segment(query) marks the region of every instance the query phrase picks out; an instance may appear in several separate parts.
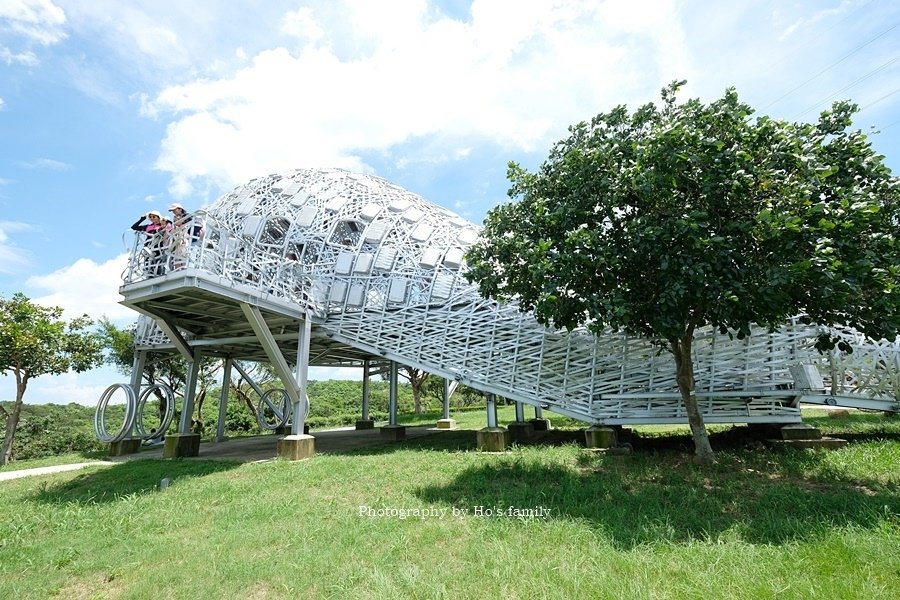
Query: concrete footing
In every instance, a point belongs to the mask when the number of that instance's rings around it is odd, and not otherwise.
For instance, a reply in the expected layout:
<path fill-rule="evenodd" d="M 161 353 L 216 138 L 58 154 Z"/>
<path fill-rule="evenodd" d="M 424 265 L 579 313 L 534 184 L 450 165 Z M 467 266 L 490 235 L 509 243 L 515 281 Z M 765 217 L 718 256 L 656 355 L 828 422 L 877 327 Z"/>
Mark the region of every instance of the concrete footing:
<path fill-rule="evenodd" d="M 516 421 L 508 424 L 507 428 L 509 432 L 511 441 L 516 442 L 526 441 L 534 436 L 535 429 L 533 423 L 529 422 L 524 422 Z"/>
<path fill-rule="evenodd" d="M 489 452 L 504 452 L 511 442 L 510 433 L 508 429 L 501 427 L 486 427 L 476 432 L 477 444 L 478 450 Z"/>
<path fill-rule="evenodd" d="M 617 446 L 618 443 L 616 430 L 612 427 L 600 426 L 593 426 L 585 430 L 585 444 L 587 448 L 611 448 Z"/>
<path fill-rule="evenodd" d="M 275 428 L 275 435 L 283 435 L 287 436 L 292 435 L 292 425 L 291 424 L 280 427 Z M 309 425 L 304 423 L 303 431 L 303 435 L 309 435 L 310 431 Z"/>
<path fill-rule="evenodd" d="M 277 441 L 277 455 L 288 460 L 302 460 L 314 456 L 315 452 L 315 440 L 314 436 L 303 434 L 285 436 Z"/>
<path fill-rule="evenodd" d="M 399 425 L 385 425 L 380 428 L 382 438 L 392 441 L 403 441 L 406 437 L 406 427 Z"/>
<path fill-rule="evenodd" d="M 142 440 L 141 438 L 127 438 L 116 442 L 111 442 L 109 445 L 109 456 L 120 456 L 132 454 L 140 452 Z"/>
<path fill-rule="evenodd" d="M 451 418 L 446 419 L 442 419 L 438 420 L 436 424 L 436 428 L 441 429 L 452 429 L 456 428 L 456 421 Z"/>
<path fill-rule="evenodd" d="M 355 430 L 363 430 L 374 429 L 375 421 L 371 419 L 361 419 L 356 421 L 355 426 Z"/>
<path fill-rule="evenodd" d="M 166 436 L 163 452 L 163 458 L 195 457 L 199 455 L 200 439 L 200 434 L 192 433 L 175 433 Z"/>
<path fill-rule="evenodd" d="M 822 438 L 821 430 L 805 423 L 783 425 L 779 428 L 780 438 L 783 440 L 816 440 Z"/>
<path fill-rule="evenodd" d="M 532 424 L 534 431 L 547 431 L 552 430 L 552 426 L 549 419 L 541 418 L 535 418 L 527 421 Z"/>

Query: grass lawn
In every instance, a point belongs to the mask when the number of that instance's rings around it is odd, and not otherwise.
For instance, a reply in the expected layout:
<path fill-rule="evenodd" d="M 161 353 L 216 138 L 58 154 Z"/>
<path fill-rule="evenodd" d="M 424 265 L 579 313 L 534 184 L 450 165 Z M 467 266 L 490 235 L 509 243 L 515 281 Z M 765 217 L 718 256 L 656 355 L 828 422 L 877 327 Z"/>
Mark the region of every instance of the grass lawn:
<path fill-rule="evenodd" d="M 500 455 L 476 452 L 473 430 L 484 425 L 479 411 L 471 428 L 343 455 L 321 455 L 307 461 L 242 464 L 195 459 L 131 461 L 108 467 L 0 482 L 0 598 L 527 598 L 895 598 L 900 587 L 900 420 L 860 412 L 840 419 L 813 412 L 807 420 L 830 434 L 851 438 L 850 446 L 836 451 L 775 451 L 757 447 L 720 447 L 717 466 L 704 470 L 693 465 L 689 455 L 665 442 L 680 430 L 638 432 L 645 445 L 626 457 L 594 453 L 574 444 L 517 447 Z M 157 487 L 164 476 L 173 480 L 167 491 Z"/>

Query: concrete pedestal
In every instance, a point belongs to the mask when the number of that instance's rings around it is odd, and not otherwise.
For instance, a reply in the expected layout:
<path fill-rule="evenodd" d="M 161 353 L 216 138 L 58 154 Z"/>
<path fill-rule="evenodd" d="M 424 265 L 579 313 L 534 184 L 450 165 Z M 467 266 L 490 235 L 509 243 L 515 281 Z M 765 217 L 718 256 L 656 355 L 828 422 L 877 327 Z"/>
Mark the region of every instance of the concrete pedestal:
<path fill-rule="evenodd" d="M 284 425 L 286 426 L 275 428 L 275 435 L 286 435 L 284 436 L 292 435 L 292 425 Z M 309 435 L 310 430 L 308 424 L 304 424 L 303 431 L 303 435 Z"/>
<path fill-rule="evenodd" d="M 398 425 L 387 425 L 380 428 L 381 437 L 390 441 L 403 441 L 406 437 L 406 427 Z"/>
<path fill-rule="evenodd" d="M 436 424 L 436 428 L 441 429 L 454 429 L 456 426 L 456 421 L 451 418 L 446 419 L 442 419 L 438 420 Z"/>
<path fill-rule="evenodd" d="M 551 423 L 549 419 L 540 418 L 537 418 L 527 421 L 532 424 L 534 431 L 548 431 L 552 429 Z"/>
<path fill-rule="evenodd" d="M 363 430 L 374 429 L 375 421 L 371 419 L 361 419 L 356 421 L 355 426 L 355 430 Z"/>
<path fill-rule="evenodd" d="M 277 455 L 288 460 L 301 460 L 311 458 L 315 453 L 315 440 L 314 436 L 303 434 L 285 436 L 277 441 Z"/>
<path fill-rule="evenodd" d="M 781 440 L 817 440 L 822 438 L 821 430 L 810 425 L 802 423 L 796 424 L 788 424 L 780 427 L 779 431 Z"/>
<path fill-rule="evenodd" d="M 585 430 L 585 443 L 587 448 L 610 448 L 617 446 L 617 438 L 616 431 L 613 427 L 599 426 L 593 426 Z"/>
<path fill-rule="evenodd" d="M 200 434 L 192 433 L 175 433 L 166 436 L 163 452 L 163 458 L 195 457 L 199 455 L 200 439 Z"/>
<path fill-rule="evenodd" d="M 476 432 L 477 448 L 482 451 L 491 452 L 504 452 L 511 442 L 510 433 L 508 429 L 501 427 L 486 427 Z"/>
<path fill-rule="evenodd" d="M 517 421 L 509 423 L 508 428 L 511 441 L 516 442 L 526 441 L 534 436 L 534 425 L 530 422 L 524 422 Z"/>
<path fill-rule="evenodd" d="M 120 456 L 138 453 L 140 450 L 142 439 L 140 438 L 127 438 L 117 442 L 111 442 L 109 445 L 109 456 Z"/>

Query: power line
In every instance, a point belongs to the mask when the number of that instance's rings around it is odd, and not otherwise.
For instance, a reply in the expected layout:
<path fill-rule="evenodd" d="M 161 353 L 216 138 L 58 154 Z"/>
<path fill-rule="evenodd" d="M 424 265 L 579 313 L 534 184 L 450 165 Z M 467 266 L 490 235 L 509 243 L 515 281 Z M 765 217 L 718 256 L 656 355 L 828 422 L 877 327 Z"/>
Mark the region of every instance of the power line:
<path fill-rule="evenodd" d="M 900 60 L 900 56 L 897 56 L 862 76 L 826 97 L 818 101 L 793 117 L 794 121 L 813 110 L 817 107 L 845 91 L 855 86 L 859 83 L 867 79 L 896 62 Z"/>
<path fill-rule="evenodd" d="M 860 108 L 860 112 L 874 105 L 891 96 L 900 92 L 900 88 L 898 88 L 884 95 L 872 102 Z"/>
<path fill-rule="evenodd" d="M 855 54 L 878 39 L 900 26 L 900 22 L 895 24 L 875 36 L 849 52 L 836 61 L 782 95 L 762 108 L 761 110 L 766 110 L 783 99 L 836 66 L 851 56 Z"/>

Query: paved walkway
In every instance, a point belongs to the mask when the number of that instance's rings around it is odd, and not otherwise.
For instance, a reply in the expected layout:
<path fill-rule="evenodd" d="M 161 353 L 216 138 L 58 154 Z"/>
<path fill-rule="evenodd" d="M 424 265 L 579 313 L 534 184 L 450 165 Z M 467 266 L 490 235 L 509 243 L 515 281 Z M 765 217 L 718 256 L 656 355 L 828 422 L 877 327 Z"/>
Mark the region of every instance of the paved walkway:
<path fill-rule="evenodd" d="M 275 459 L 277 455 L 276 444 L 281 435 L 264 435 L 260 436 L 235 438 L 219 442 L 204 442 L 200 444 L 199 459 L 228 460 L 243 462 L 255 462 Z M 315 439 L 315 449 L 317 454 L 328 453 L 342 453 L 389 443 L 383 438 L 379 429 L 359 430 L 347 428 L 311 432 Z M 119 457 L 112 457 L 106 460 L 8 471 L 0 471 L 0 481 L 35 475 L 41 475 L 76 470 L 91 466 L 110 466 L 126 460 L 149 459 L 162 459 L 163 446 L 145 449 L 138 454 Z M 449 430 L 431 427 L 406 427 L 406 439 L 413 439 Z"/>

